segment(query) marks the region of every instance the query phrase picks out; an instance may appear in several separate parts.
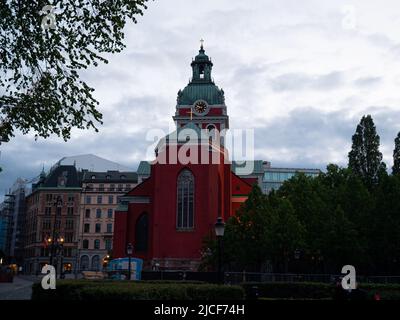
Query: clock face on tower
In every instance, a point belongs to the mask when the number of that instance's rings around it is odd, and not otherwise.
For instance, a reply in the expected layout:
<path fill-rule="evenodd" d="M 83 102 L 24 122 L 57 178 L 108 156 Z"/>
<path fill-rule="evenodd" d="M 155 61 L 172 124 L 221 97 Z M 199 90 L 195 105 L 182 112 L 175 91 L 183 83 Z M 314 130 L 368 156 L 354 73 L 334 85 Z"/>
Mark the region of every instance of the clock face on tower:
<path fill-rule="evenodd" d="M 209 107 L 206 101 L 202 100 L 197 100 L 193 105 L 193 112 L 197 115 L 201 116 L 207 114 L 209 110 Z"/>

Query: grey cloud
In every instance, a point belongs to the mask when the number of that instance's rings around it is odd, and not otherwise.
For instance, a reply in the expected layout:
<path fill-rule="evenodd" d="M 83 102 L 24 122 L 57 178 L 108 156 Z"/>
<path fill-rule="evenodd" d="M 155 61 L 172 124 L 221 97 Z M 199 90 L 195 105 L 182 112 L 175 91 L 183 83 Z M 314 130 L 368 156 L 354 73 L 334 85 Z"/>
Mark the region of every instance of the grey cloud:
<path fill-rule="evenodd" d="M 303 73 L 290 73 L 284 74 L 272 79 L 269 81 L 272 89 L 277 92 L 288 91 L 305 90 L 309 89 L 318 90 L 331 90 L 343 85 L 343 76 L 342 72 L 337 71 L 326 74 L 318 75 L 311 75 Z"/>
<path fill-rule="evenodd" d="M 274 166 L 287 166 L 317 168 L 324 169 L 326 165 L 333 161 L 331 153 L 332 151 L 341 153 L 341 161 L 337 164 L 342 165 L 347 165 L 347 155 L 351 146 L 351 139 L 361 118 L 365 113 L 349 117 L 342 111 L 329 112 L 325 113 L 314 107 L 300 107 L 292 111 L 288 116 L 283 117 L 279 117 L 264 127 L 256 128 L 255 133 L 256 155 L 267 155 L 266 160 L 270 160 Z M 399 122 L 394 119 L 400 119 L 400 112 L 392 108 L 384 107 L 371 107 L 366 109 L 365 114 L 371 114 L 375 122 L 377 131 L 381 138 L 381 151 L 386 150 L 392 150 L 393 146 L 393 141 L 397 133 L 400 129 Z M 290 151 L 290 161 L 282 157 L 276 158 L 268 156 L 268 154 L 276 154 L 283 148 Z M 388 163 L 388 167 L 392 164 Z"/>
<path fill-rule="evenodd" d="M 354 82 L 355 85 L 361 87 L 367 87 L 371 86 L 376 85 L 382 82 L 382 78 L 378 77 L 363 77 L 356 79 Z"/>

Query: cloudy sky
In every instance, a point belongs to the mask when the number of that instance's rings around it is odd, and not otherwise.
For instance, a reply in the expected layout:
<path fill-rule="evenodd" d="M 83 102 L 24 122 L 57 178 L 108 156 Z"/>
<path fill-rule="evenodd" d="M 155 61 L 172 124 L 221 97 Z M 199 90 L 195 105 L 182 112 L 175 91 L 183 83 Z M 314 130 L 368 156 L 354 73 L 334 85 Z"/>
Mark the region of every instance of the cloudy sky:
<path fill-rule="evenodd" d="M 75 131 L 71 140 L 66 142 L 56 138 L 34 140 L 33 135 L 19 135 L 9 143 L 0 146 L 1 154 L 0 194 L 18 177 L 32 178 L 39 173 L 43 164 L 47 170 L 60 157 L 90 153 L 115 161 L 135 170 L 140 160 L 144 160 L 150 142 L 145 139 L 148 129 L 159 128 L 167 131 L 173 125 L 172 116 L 175 110 L 177 92 L 186 85 L 191 74 L 190 61 L 197 54 L 200 38 L 204 38 L 206 53 L 212 57 L 214 63 L 213 76 L 217 85 L 224 89 L 232 128 L 255 128 L 255 158 L 271 161 L 274 166 L 325 168 L 331 161 L 345 166 L 353 132 L 363 114 L 372 114 L 381 138 L 381 150 L 388 165 L 392 165 L 393 140 L 400 128 L 400 2 L 396 0 L 334 0 L 248 0 L 157 0 L 149 3 L 148 9 L 136 25 L 129 25 L 126 29 L 127 49 L 121 54 L 109 57 L 110 63 L 87 71 L 82 77 L 95 89 L 104 117 L 104 124 L 98 133 L 87 131 Z"/>

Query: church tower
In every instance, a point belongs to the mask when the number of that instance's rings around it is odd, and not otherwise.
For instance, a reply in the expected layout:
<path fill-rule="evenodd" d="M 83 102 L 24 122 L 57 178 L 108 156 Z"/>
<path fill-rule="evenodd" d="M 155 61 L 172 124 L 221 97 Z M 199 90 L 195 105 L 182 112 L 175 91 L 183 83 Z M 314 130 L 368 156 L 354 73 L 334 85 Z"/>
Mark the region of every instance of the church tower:
<path fill-rule="evenodd" d="M 225 102 L 224 91 L 216 86 L 212 77 L 212 70 L 213 64 L 211 60 L 205 53 L 202 40 L 199 53 L 191 63 L 192 71 L 192 78 L 186 87 L 178 92 L 176 111 L 173 118 L 178 128 L 180 128 L 191 122 L 195 124 L 201 129 L 206 129 L 211 130 L 216 129 L 219 131 L 229 128 L 229 118 L 227 114 L 227 109 Z"/>
<path fill-rule="evenodd" d="M 206 54 L 202 43 L 198 54 L 192 62 L 192 78 L 186 87 L 178 92 L 176 111 L 173 117 L 177 127 L 175 131 L 160 139 L 155 151 L 155 160 L 147 164 L 139 171 L 148 177 L 122 197 L 115 213 L 115 222 L 113 246 L 113 256 L 124 257 L 129 243 L 136 247 L 135 256 L 144 259 L 144 269 L 171 270 L 197 270 L 202 260 L 204 238 L 213 236 L 217 219 L 228 220 L 246 199 L 246 195 L 251 191 L 251 185 L 233 173 L 223 141 L 224 137 L 220 136 L 220 142 L 212 137 L 215 132 L 229 129 L 229 123 L 223 90 L 217 87 L 212 78 L 213 63 Z M 210 135 L 202 135 L 208 128 Z"/>

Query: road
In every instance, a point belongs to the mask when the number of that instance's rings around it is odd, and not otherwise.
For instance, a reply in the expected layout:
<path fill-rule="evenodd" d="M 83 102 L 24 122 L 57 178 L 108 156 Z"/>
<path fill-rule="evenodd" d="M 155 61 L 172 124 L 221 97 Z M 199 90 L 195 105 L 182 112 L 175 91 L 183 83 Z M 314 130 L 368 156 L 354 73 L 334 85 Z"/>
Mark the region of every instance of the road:
<path fill-rule="evenodd" d="M 0 300 L 30 300 L 31 298 L 33 279 L 26 277 L 23 278 L 18 276 L 13 278 L 15 280 L 11 283 L 0 283 Z"/>

